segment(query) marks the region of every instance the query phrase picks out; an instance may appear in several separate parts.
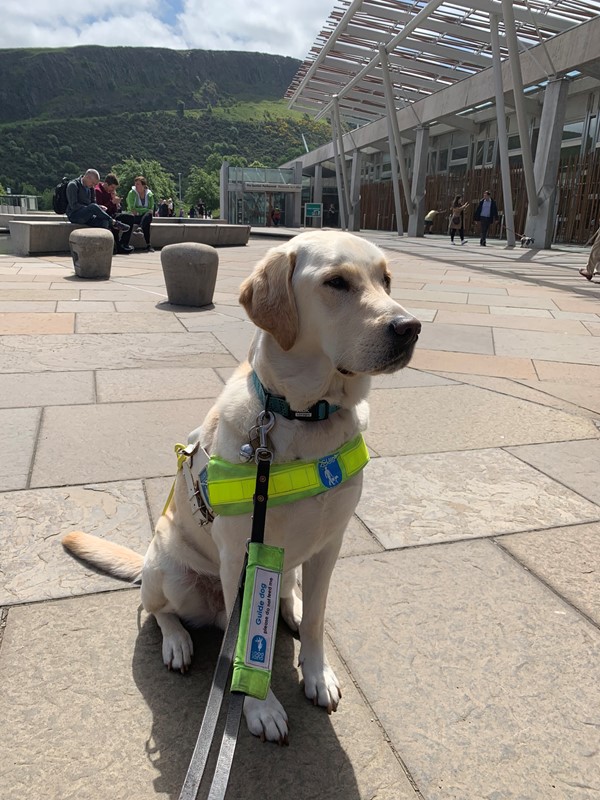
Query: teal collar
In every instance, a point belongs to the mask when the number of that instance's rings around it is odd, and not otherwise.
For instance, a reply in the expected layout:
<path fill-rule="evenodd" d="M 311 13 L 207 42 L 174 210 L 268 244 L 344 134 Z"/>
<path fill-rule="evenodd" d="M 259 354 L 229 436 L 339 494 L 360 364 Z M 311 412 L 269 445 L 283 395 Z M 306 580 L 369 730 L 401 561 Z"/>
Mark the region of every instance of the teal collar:
<path fill-rule="evenodd" d="M 254 387 L 259 398 L 265 410 L 278 414 L 290 420 L 315 421 L 322 421 L 327 419 L 331 413 L 340 410 L 340 406 L 330 404 L 325 400 L 320 400 L 316 403 L 306 410 L 298 411 L 291 409 L 289 404 L 284 397 L 272 394 L 266 391 L 260 380 L 253 370 L 251 374 Z"/>

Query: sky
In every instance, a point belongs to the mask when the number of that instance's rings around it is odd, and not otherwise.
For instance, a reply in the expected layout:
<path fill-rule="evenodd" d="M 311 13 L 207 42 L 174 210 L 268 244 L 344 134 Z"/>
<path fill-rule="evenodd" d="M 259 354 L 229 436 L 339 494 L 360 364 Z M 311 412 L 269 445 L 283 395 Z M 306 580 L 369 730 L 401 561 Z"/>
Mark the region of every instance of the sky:
<path fill-rule="evenodd" d="M 336 0 L 283 0 L 268 2 L 245 0 L 136 0 L 132 3 L 118 0 L 0 0 L 0 48 L 45 47 L 68 47 L 91 44 L 160 47 L 179 49 L 239 50 L 262 52 L 304 59 L 334 6 Z"/>

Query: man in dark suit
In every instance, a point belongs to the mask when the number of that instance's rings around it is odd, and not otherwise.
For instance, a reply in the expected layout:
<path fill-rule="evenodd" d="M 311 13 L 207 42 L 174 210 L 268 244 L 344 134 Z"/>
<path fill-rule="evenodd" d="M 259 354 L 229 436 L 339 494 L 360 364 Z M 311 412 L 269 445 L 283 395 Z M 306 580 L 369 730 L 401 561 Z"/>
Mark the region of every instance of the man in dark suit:
<path fill-rule="evenodd" d="M 480 236 L 480 246 L 486 246 L 487 234 L 489 228 L 492 223 L 498 220 L 499 217 L 496 203 L 492 198 L 490 192 L 486 190 L 483 194 L 483 198 L 479 203 L 474 215 L 474 220 L 479 222 L 481 227 Z"/>

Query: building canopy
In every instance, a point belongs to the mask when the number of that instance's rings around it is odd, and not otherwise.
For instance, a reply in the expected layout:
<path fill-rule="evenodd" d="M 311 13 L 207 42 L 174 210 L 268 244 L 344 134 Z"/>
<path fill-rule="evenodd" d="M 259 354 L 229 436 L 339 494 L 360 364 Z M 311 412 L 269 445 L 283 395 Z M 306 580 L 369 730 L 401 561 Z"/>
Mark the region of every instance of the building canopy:
<path fill-rule="evenodd" d="M 443 90 L 492 66 L 492 44 L 491 25 L 496 25 L 500 34 L 502 59 L 509 55 L 503 38 L 504 26 L 501 3 L 494 0 L 472 0 L 468 5 L 438 0 L 426 2 L 404 2 L 400 0 L 339 0 L 297 73 L 286 95 L 292 107 L 320 118 L 331 116 L 333 99 L 336 95 L 340 113 L 350 125 L 360 126 L 386 116 L 386 108 L 380 49 L 384 47 L 389 65 L 396 107 L 400 110 Z M 543 44 L 557 35 L 600 16 L 600 3 L 596 0 L 527 0 L 512 3 L 516 33 L 521 53 L 537 48 L 532 58 L 543 59 L 542 69 L 549 76 L 556 72 Z M 600 78 L 600 70 L 596 67 L 592 76 Z M 573 80 L 584 70 L 572 72 Z"/>

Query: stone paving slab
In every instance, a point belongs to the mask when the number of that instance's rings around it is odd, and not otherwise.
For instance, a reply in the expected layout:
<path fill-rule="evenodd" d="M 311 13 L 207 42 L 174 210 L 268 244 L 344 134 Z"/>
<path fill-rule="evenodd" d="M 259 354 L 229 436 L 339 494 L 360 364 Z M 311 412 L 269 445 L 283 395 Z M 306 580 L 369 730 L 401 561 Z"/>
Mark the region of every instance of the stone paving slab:
<path fill-rule="evenodd" d="M 530 401 L 536 404 L 561 409 L 578 416 L 594 417 L 593 413 L 580 402 L 584 397 L 593 393 L 593 389 L 588 389 L 587 394 L 584 388 L 579 386 L 567 385 L 567 391 L 564 398 L 557 392 L 553 390 L 554 384 L 547 382 L 522 380 L 518 381 L 504 378 L 468 375 L 460 377 L 464 383 Z M 456 375 L 450 373 L 445 376 L 456 378 Z M 567 399 L 569 393 L 570 389 L 572 400 Z M 443 376 L 445 373 L 437 373 Z"/>
<path fill-rule="evenodd" d="M 155 366 L 226 366 L 232 363 L 227 349 L 209 332 L 191 334 L 183 332 L 179 333 L 80 334 L 76 336 L 16 336 L 0 341 L 0 372 L 29 372 L 77 370 L 102 369 L 137 368 Z"/>
<path fill-rule="evenodd" d="M 600 732 L 596 717 L 600 696 L 599 631 L 489 541 L 434 546 L 342 560 L 335 568 L 328 606 L 328 623 L 340 652 L 426 800 L 493 798 L 505 800 L 591 800 L 598 795 Z"/>
<path fill-rule="evenodd" d="M 562 312 L 552 311 L 545 309 L 541 309 L 489 306 L 489 313 L 495 316 L 512 317 L 516 316 L 530 318 L 546 319 L 559 318 L 556 316 Z M 473 310 L 469 307 L 466 308 L 469 313 L 473 313 Z M 514 324 L 521 324 L 520 322 Z"/>
<path fill-rule="evenodd" d="M 73 530 L 82 530 L 130 547 L 141 554 L 145 553 L 151 538 L 151 528 L 142 484 L 138 481 L 117 482 L 82 486 L 0 493 L 0 528 L 3 532 L 0 553 L 0 606 L 121 589 L 129 584 L 107 576 L 71 557 L 60 544 L 61 537 Z"/>
<path fill-rule="evenodd" d="M 238 362 L 246 361 L 255 330 L 254 326 L 248 323 L 238 323 L 214 331 L 215 338 L 236 358 Z"/>
<path fill-rule="evenodd" d="M 417 349 L 411 361 L 412 366 L 418 369 L 448 372 L 460 374 L 468 374 L 487 375 L 520 379 L 535 379 L 537 376 L 532 362 L 526 358 L 513 358 L 438 351 L 423 349 Z"/>
<path fill-rule="evenodd" d="M 502 450 L 492 449 L 372 459 L 365 472 L 363 495 L 357 509 L 357 515 L 386 549 L 443 542 L 471 537 L 479 537 L 600 520 L 600 505 L 589 501 Z"/>
<path fill-rule="evenodd" d="M 114 403 L 89 406 L 69 406 L 53 407 L 46 410 L 33 465 L 31 487 L 35 488 L 171 475 L 176 470 L 176 459 L 173 449 L 176 442 L 186 442 L 188 433 L 200 425 L 213 402 L 212 398 L 134 403 Z M 62 455 L 59 461 L 56 455 L 59 451 Z"/>
<path fill-rule="evenodd" d="M 74 322 L 74 315 L 69 313 L 41 313 L 0 313 L 0 335 L 68 334 L 73 332 Z"/>
<path fill-rule="evenodd" d="M 119 313 L 90 313 L 85 312 L 76 314 L 76 333 L 98 333 L 105 334 L 139 332 L 143 333 L 164 332 L 181 332 L 183 327 L 175 315 L 170 312 L 165 312 L 161 314 Z"/>
<path fill-rule="evenodd" d="M 508 451 L 523 461 L 594 502 L 600 504 L 600 442 L 597 438 L 588 440 L 548 443 L 508 448 Z"/>
<path fill-rule="evenodd" d="M 456 380 L 443 377 L 423 371 L 413 369 L 409 367 L 392 374 L 375 376 L 372 380 L 372 389 L 383 389 L 448 385 L 456 384 Z"/>
<path fill-rule="evenodd" d="M 600 366 L 592 365 L 563 363 L 550 361 L 540 361 L 536 360 L 534 363 L 537 376 L 542 381 L 549 381 L 571 383 L 585 385 L 600 386 Z"/>
<path fill-rule="evenodd" d="M 590 333 L 580 321 L 571 320 L 533 317 L 518 315 L 502 315 L 498 313 L 490 314 L 486 319 L 483 314 L 476 313 L 472 314 L 468 313 L 445 311 L 441 311 L 436 315 L 435 324 L 450 323 L 471 326 L 488 326 L 492 328 L 508 328 L 514 330 L 546 331 L 552 333 L 568 334 L 586 336 Z M 518 321 L 514 317 L 518 316 Z"/>
<path fill-rule="evenodd" d="M 497 354 L 504 356 L 515 356 L 526 357 L 538 360 L 572 362 L 578 364 L 587 364 L 597 366 L 600 362 L 600 340 L 596 337 L 569 336 L 559 334 L 497 329 L 494 339 Z"/>
<path fill-rule="evenodd" d="M 425 349 L 433 350 L 454 351 L 465 353 L 471 353 L 492 355 L 494 351 L 494 345 L 491 328 L 487 327 L 467 328 L 459 325 L 436 323 L 423 323 L 422 331 L 419 337 L 419 346 Z"/>
<path fill-rule="evenodd" d="M 101 800 L 146 800 L 150 797 L 177 798 L 195 742 L 218 651 L 219 635 L 212 631 L 194 631 L 196 653 L 192 671 L 186 676 L 167 672 L 160 658 L 160 635 L 154 620 L 139 610 L 139 593 L 134 590 L 10 609 L 0 657 L 0 682 L 4 689 L 4 707 L 0 722 L 0 796 L 59 800 Z M 298 642 L 280 625 L 274 667 L 274 687 L 291 720 L 290 748 L 277 748 L 260 742 L 242 727 L 230 782 L 229 797 L 300 800 L 326 796 L 328 800 L 359 800 L 376 797 L 382 800 L 418 800 L 416 795 L 375 720 L 331 647 L 328 654 L 343 686 L 344 697 L 338 713 L 330 717 L 303 698 L 297 667 Z M 206 797 L 204 786 L 199 797 Z"/>
<path fill-rule="evenodd" d="M 75 312 L 79 313 L 102 312 L 102 313 L 115 311 L 115 305 L 112 301 L 100 302 L 89 302 L 78 300 L 69 300 L 65 301 L 58 301 L 56 310 L 59 312 Z"/>
<path fill-rule="evenodd" d="M 585 613 L 600 626 L 600 584 L 599 575 L 600 553 L 600 524 L 596 523 L 565 528 L 517 534 L 503 537 L 495 543 L 510 553 L 536 576 L 540 578 L 577 608 Z"/>
<path fill-rule="evenodd" d="M 464 384 L 445 386 L 374 390 L 370 397 L 370 424 L 365 436 L 368 445 L 381 455 L 390 455 L 475 449 L 571 439 L 588 439 L 600 436 L 600 432 L 591 420 L 555 409 Z"/>
<path fill-rule="evenodd" d="M 2 314 L 11 313 L 17 313 L 52 312 L 57 309 L 57 301 L 13 301 L 5 302 L 0 299 L 0 311 Z M 4 284 L 0 284 L 0 290 L 2 292 Z"/>
<path fill-rule="evenodd" d="M 150 369 L 98 370 L 96 376 L 98 401 L 103 403 L 154 400 L 178 400 L 190 398 L 216 398 L 223 388 L 223 382 L 214 369 L 205 368 L 157 368 Z"/>
<path fill-rule="evenodd" d="M 0 407 L 27 407 L 95 403 L 94 378 L 92 371 L 86 372 L 75 372 L 14 373 L 0 374 Z"/>
<path fill-rule="evenodd" d="M 555 398 L 560 398 L 567 403 L 592 412 L 596 415 L 600 415 L 600 394 L 597 387 L 587 385 L 562 383 L 551 382 L 547 381 L 541 382 L 535 382 L 525 381 L 527 385 L 540 390 Z"/>
<path fill-rule="evenodd" d="M 40 408 L 9 408 L 0 410 L 0 492 L 10 490 L 26 488 L 41 414 Z"/>

